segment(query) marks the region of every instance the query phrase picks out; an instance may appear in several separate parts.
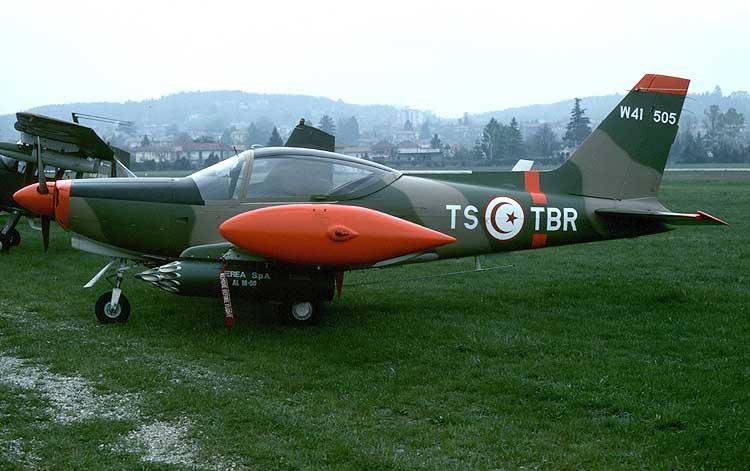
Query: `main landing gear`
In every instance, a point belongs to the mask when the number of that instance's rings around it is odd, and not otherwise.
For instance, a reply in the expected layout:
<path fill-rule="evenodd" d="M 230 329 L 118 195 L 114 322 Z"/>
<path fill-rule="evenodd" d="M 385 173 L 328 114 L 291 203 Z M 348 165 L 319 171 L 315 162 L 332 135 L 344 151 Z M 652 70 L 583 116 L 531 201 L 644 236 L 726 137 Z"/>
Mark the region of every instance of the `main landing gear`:
<path fill-rule="evenodd" d="M 0 252 L 8 252 L 12 246 L 13 248 L 21 244 L 21 236 L 16 227 L 21 217 L 21 212 L 13 212 L 0 233 Z"/>
<path fill-rule="evenodd" d="M 121 287 L 123 279 L 124 273 L 129 267 L 124 260 L 120 260 L 117 271 L 114 276 L 115 280 L 112 291 L 102 294 L 98 299 L 95 306 L 95 313 L 98 321 L 103 324 L 116 323 L 123 323 L 128 320 L 131 311 L 130 304 L 127 298 L 122 292 Z M 98 281 L 115 262 L 114 259 L 98 273 L 85 287 L 91 287 Z"/>
<path fill-rule="evenodd" d="M 300 301 L 296 302 L 288 302 L 280 304 L 279 309 L 279 314 L 285 322 L 291 325 L 298 325 L 302 326 L 317 325 L 323 316 L 325 309 L 325 305 L 323 301 Z"/>

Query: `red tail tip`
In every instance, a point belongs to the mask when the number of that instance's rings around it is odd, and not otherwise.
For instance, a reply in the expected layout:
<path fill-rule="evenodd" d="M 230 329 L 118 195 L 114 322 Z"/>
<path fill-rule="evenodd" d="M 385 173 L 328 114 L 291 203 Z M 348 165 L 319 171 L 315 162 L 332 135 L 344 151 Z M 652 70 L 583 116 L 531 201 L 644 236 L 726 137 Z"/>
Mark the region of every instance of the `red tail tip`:
<path fill-rule="evenodd" d="M 670 94 L 682 95 L 686 95 L 690 81 L 689 79 L 655 74 L 647 74 L 631 89 L 635 91 Z"/>

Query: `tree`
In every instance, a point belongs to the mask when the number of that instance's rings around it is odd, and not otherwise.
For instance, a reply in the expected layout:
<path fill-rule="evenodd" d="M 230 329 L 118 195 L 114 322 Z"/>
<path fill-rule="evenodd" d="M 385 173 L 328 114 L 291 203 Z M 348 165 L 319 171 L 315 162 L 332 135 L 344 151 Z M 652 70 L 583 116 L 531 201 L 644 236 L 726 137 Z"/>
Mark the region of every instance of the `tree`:
<path fill-rule="evenodd" d="M 151 143 L 147 135 L 144 134 L 140 144 L 141 147 L 147 147 L 151 145 Z"/>
<path fill-rule="evenodd" d="M 738 113 L 735 108 L 729 108 L 726 112 L 719 116 L 719 122 L 725 136 L 733 140 L 738 139 L 744 127 L 744 116 L 742 113 Z"/>
<path fill-rule="evenodd" d="M 722 113 L 717 105 L 712 105 L 704 111 L 704 122 L 706 130 L 705 146 L 707 153 L 710 153 L 712 160 L 720 162 L 740 162 L 745 160 L 745 151 L 744 146 L 740 139 L 744 125 L 744 115 L 737 112 L 735 108 L 730 108 L 726 113 Z"/>
<path fill-rule="evenodd" d="M 723 131 L 722 127 L 723 125 L 721 118 L 721 114 L 722 114 L 718 105 L 712 105 L 703 111 L 705 116 L 704 121 L 707 132 L 707 138 L 712 146 L 717 145 Z"/>
<path fill-rule="evenodd" d="M 336 131 L 336 127 L 334 122 L 332 118 L 328 115 L 324 114 L 321 118 L 319 122 L 318 127 L 325 132 L 330 134 L 335 135 Z"/>
<path fill-rule="evenodd" d="M 574 106 L 571 111 L 571 119 L 567 126 L 564 139 L 569 146 L 576 147 L 582 143 L 591 132 L 590 119 L 585 116 L 585 109 L 580 107 L 581 98 L 575 98 Z"/>
<path fill-rule="evenodd" d="M 268 133 L 262 131 L 255 123 L 251 123 L 247 130 L 247 134 L 245 138 L 245 145 L 249 146 L 256 145 L 262 145 L 266 141 L 266 137 Z"/>
<path fill-rule="evenodd" d="M 237 130 L 236 129 L 233 125 L 232 127 L 225 129 L 223 132 L 219 142 L 223 144 L 228 146 L 232 146 L 234 144 L 232 136 L 233 132 Z"/>
<path fill-rule="evenodd" d="M 503 133 L 503 126 L 498 123 L 494 118 L 491 118 L 487 125 L 484 128 L 479 144 L 483 155 L 489 161 L 499 160 L 506 154 L 505 149 L 506 145 Z"/>
<path fill-rule="evenodd" d="M 696 138 L 690 131 L 684 133 L 681 140 L 682 152 L 681 161 L 689 163 L 702 163 L 706 161 L 707 153 L 702 141 L 704 141 L 699 133 Z"/>
<path fill-rule="evenodd" d="M 520 158 L 525 156 L 525 149 L 522 135 L 519 128 L 518 123 L 515 117 L 513 117 L 509 125 L 506 129 L 508 144 L 509 157 L 514 158 Z"/>
<path fill-rule="evenodd" d="M 205 159 L 204 168 L 209 167 L 219 162 L 219 158 L 216 154 L 212 152 L 206 160 Z"/>
<path fill-rule="evenodd" d="M 435 134 L 434 134 L 431 140 L 431 148 L 436 149 L 442 149 L 442 142 L 437 133 Z"/>
<path fill-rule="evenodd" d="M 343 145 L 355 145 L 358 143 L 360 136 L 359 124 L 355 117 L 353 116 L 348 119 L 340 121 L 338 127 L 337 138 L 337 142 Z"/>
<path fill-rule="evenodd" d="M 431 131 L 431 127 L 429 121 L 430 120 L 425 120 L 420 127 L 419 138 L 425 140 L 430 138 L 432 134 Z"/>
<path fill-rule="evenodd" d="M 560 142 L 555 134 L 549 124 L 546 123 L 539 127 L 529 141 L 529 150 L 532 156 L 546 157 L 550 157 L 560 148 Z"/>
<path fill-rule="evenodd" d="M 283 142 L 280 136 L 276 127 L 277 126 L 274 126 L 266 146 L 273 147 L 279 147 L 283 146 Z"/>

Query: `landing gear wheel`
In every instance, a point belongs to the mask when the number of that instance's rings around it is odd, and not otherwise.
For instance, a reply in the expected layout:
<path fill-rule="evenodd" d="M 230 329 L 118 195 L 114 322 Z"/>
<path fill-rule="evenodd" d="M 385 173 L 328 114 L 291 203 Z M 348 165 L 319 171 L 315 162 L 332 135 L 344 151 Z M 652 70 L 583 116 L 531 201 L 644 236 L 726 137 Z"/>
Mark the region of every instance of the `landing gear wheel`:
<path fill-rule="evenodd" d="M 113 306 L 111 303 L 112 296 L 112 292 L 108 292 L 99 297 L 96 303 L 95 311 L 98 321 L 103 324 L 114 323 L 123 323 L 128 320 L 130 313 L 130 303 L 124 294 L 120 294 L 118 304 Z"/>
<path fill-rule="evenodd" d="M 291 325 L 301 325 L 299 326 L 315 325 L 320 322 L 324 309 L 324 303 L 317 301 L 298 301 L 300 302 L 283 303 L 280 307 L 280 313 L 286 322 Z"/>
<path fill-rule="evenodd" d="M 11 229 L 8 233 L 7 236 L 10 242 L 10 246 L 15 247 L 20 245 L 21 241 L 21 236 L 19 232 L 14 228 L 15 229 Z"/>

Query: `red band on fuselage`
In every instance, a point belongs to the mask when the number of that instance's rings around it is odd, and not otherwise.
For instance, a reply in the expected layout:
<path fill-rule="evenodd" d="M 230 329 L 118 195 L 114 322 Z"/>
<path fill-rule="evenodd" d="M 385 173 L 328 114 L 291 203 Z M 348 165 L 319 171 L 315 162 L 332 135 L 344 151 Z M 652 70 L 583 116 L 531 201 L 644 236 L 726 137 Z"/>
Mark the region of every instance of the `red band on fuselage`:
<path fill-rule="evenodd" d="M 546 195 L 541 191 L 540 180 L 540 176 L 538 171 L 532 170 L 524 172 L 524 180 L 525 190 L 530 193 L 533 203 L 538 204 L 547 204 L 548 201 Z"/>
<path fill-rule="evenodd" d="M 540 175 L 538 171 L 531 170 L 524 172 L 524 182 L 525 190 L 530 193 L 533 204 L 547 204 L 548 202 L 547 196 L 541 190 Z M 532 247 L 533 249 L 545 247 L 547 243 L 547 235 L 543 233 L 532 234 Z"/>
<path fill-rule="evenodd" d="M 546 246 L 547 242 L 547 235 L 542 233 L 536 233 L 532 235 L 532 248 L 541 248 Z"/>

